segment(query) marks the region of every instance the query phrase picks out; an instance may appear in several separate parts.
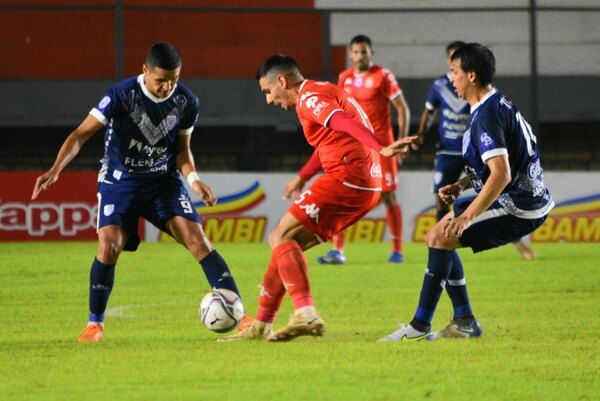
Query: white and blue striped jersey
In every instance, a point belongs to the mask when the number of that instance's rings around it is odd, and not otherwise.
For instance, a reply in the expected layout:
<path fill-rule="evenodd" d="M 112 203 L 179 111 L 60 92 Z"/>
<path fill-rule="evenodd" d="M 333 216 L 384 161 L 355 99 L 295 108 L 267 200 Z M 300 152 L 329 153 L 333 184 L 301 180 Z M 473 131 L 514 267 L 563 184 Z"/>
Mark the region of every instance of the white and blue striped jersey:
<path fill-rule="evenodd" d="M 450 82 L 449 74 L 437 78 L 433 83 L 428 93 L 425 106 L 430 112 L 439 108 L 439 142 L 438 153 L 443 154 L 458 155 L 462 155 L 462 140 L 469 116 L 470 112 L 468 103 L 457 95 L 453 86 Z"/>
<path fill-rule="evenodd" d="M 535 219 L 545 216 L 554 206 L 553 200 L 543 181 L 543 170 L 540 163 L 539 149 L 530 126 L 515 107 L 500 93 L 494 89 L 478 103 L 472 106 L 471 113 L 463 139 L 463 156 L 465 160 L 465 169 L 475 191 L 479 193 L 491 173 L 485 161 L 496 156 L 507 155 L 511 174 L 511 181 L 499 196 L 498 201 L 508 214 L 527 219 Z"/>
<path fill-rule="evenodd" d="M 171 93 L 167 98 L 157 98 L 148 91 L 144 83 L 143 74 L 120 82 L 109 89 L 101 100 L 89 113 L 106 126 L 105 137 L 105 149 L 98 181 L 108 183 L 119 180 L 168 174 L 177 174 L 176 162 L 178 135 L 191 135 L 199 112 L 198 98 L 182 84 L 177 84 Z"/>

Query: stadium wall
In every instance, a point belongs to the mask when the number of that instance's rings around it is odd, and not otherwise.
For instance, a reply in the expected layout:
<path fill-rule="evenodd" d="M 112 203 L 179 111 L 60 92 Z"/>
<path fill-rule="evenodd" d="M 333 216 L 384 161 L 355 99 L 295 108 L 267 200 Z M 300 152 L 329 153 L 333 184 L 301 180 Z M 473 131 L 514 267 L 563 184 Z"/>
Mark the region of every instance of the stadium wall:
<path fill-rule="evenodd" d="M 537 0 L 533 9 L 529 0 L 459 0 L 452 2 L 437 0 L 379 0 L 370 2 L 338 0 L 249 1 L 239 0 L 229 2 L 180 0 L 170 1 L 110 0 L 34 0 L 16 4 L 0 3 L 0 92 L 0 128 L 15 126 L 71 126 L 77 123 L 116 80 L 139 73 L 146 49 L 157 40 L 170 40 L 180 47 L 185 62 L 181 78 L 202 96 L 201 125 L 298 126 L 293 116 L 283 116 L 267 109 L 253 79 L 257 66 L 276 51 L 291 54 L 298 60 L 307 77 L 333 80 L 346 65 L 345 45 L 357 32 L 372 36 L 376 53 L 375 61 L 389 68 L 397 75 L 411 106 L 412 120 L 417 121 L 431 79 L 445 72 L 444 47 L 451 40 L 479 41 L 494 47 L 498 60 L 498 85 L 532 122 L 575 121 L 599 121 L 600 103 L 592 101 L 600 91 L 600 4 L 593 0 L 575 0 L 563 5 L 554 0 Z"/>

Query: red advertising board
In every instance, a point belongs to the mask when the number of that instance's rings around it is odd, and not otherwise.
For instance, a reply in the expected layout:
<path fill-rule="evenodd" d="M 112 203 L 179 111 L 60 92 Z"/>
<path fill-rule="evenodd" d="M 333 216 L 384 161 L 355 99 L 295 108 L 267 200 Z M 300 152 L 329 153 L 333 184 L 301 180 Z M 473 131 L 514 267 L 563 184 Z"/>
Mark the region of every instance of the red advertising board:
<path fill-rule="evenodd" d="M 96 196 L 97 188 L 97 172 L 63 172 L 56 183 L 47 190 L 42 192 L 36 200 L 30 200 L 35 180 L 43 172 L 0 172 L 0 241 L 45 240 L 96 240 L 97 200 Z"/>

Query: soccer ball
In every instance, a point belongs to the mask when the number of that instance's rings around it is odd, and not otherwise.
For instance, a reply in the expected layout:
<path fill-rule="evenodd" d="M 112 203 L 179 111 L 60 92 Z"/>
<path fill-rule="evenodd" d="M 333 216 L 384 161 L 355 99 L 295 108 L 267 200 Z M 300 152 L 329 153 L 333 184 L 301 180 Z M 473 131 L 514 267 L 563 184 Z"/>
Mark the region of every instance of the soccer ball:
<path fill-rule="evenodd" d="M 238 325 L 244 315 L 244 308 L 240 297 L 233 291 L 221 288 L 215 289 L 205 295 L 201 301 L 199 311 L 200 319 L 204 326 L 210 330 L 219 333 L 225 333 L 230 331 Z"/>

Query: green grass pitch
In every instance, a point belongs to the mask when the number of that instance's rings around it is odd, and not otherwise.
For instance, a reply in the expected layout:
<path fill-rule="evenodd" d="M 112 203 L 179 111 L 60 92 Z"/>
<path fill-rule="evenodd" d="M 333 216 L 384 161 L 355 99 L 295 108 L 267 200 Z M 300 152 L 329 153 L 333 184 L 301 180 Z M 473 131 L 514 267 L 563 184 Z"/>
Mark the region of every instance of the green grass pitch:
<path fill-rule="evenodd" d="M 428 253 L 424 244 L 405 244 L 405 264 L 387 265 L 388 244 L 348 244 L 348 264 L 343 266 L 318 266 L 314 258 L 329 249 L 324 245 L 307 252 L 315 302 L 328 327 L 324 338 L 302 338 L 281 345 L 262 342 L 215 343 L 218 335 L 202 328 L 197 311 L 200 299 L 209 289 L 200 267 L 180 245 L 168 243 L 143 243 L 137 253 L 124 253 L 117 266 L 116 281 L 109 305 L 104 342 L 80 345 L 75 340 L 87 319 L 88 275 L 96 243 L 0 243 L 0 401 L 45 400 L 135 400 L 290 400 L 541 400 L 600 400 L 600 248 L 598 244 L 534 244 L 539 259 L 524 262 L 510 245 L 477 255 L 461 250 L 474 310 L 485 331 L 483 338 L 472 340 L 445 340 L 407 344 L 374 342 L 413 317 Z M 244 297 L 244 303 L 250 315 L 256 313 L 258 288 L 270 254 L 267 244 L 215 244 L 230 265 Z M 449 300 L 444 294 L 433 323 L 435 329 L 445 326 L 452 313 Z M 292 310 L 288 296 L 274 327 L 284 324 Z"/>

